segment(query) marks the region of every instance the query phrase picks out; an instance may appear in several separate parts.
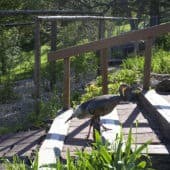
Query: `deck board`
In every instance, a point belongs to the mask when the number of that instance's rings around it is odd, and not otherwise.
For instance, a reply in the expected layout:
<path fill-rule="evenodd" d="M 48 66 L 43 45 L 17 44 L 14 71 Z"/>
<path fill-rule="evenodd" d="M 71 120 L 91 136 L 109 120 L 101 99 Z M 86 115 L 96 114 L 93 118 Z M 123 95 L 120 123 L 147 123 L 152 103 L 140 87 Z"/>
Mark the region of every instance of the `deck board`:
<path fill-rule="evenodd" d="M 136 145 L 140 145 L 143 144 L 148 141 L 151 141 L 150 145 L 148 147 L 148 153 L 153 154 L 169 154 L 170 152 L 168 142 L 167 144 L 163 143 L 163 138 L 160 133 L 159 130 L 159 128 L 153 122 L 149 122 L 147 118 L 144 115 L 136 104 L 130 103 L 126 103 L 122 104 L 119 104 L 117 107 L 119 118 L 123 128 L 123 130 L 125 141 L 127 138 L 130 127 L 132 130 L 133 137 L 135 140 Z M 136 126 L 137 124 L 137 128 Z"/>
<path fill-rule="evenodd" d="M 9 135 L 3 139 L 4 138 L 1 138 L 0 143 L 0 157 L 5 157 L 10 158 L 17 154 L 18 155 L 21 157 L 30 157 L 33 151 L 34 152 L 37 148 L 37 147 L 40 143 L 42 139 L 46 133 L 44 129 L 41 129 L 37 130 L 33 130 L 22 132 L 16 133 Z"/>
<path fill-rule="evenodd" d="M 67 149 L 68 151 L 69 149 L 70 155 L 74 156 L 77 149 L 80 150 L 84 149 L 88 150 L 92 149 L 90 147 L 92 140 L 92 131 L 90 134 L 89 140 L 86 139 L 87 134 L 88 132 L 90 120 L 88 119 L 84 119 L 80 120 L 76 118 L 75 118 L 70 122 L 70 126 L 69 128 L 67 137 L 65 139 L 64 146 L 61 153 L 61 157 L 64 161 L 66 159 Z"/>

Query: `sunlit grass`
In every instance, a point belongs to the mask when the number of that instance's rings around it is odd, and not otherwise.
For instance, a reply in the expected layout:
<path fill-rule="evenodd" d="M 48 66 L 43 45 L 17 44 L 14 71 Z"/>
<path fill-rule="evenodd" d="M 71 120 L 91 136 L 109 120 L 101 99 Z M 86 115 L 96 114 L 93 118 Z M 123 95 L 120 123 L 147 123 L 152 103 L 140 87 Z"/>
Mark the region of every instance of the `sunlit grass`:
<path fill-rule="evenodd" d="M 27 52 L 23 51 L 21 54 L 23 59 L 16 67 L 9 71 L 11 72 L 9 73 L 12 80 L 19 80 L 32 77 L 33 76 L 34 64 L 34 51 L 31 51 Z M 48 61 L 47 60 L 47 56 L 48 52 L 50 49 L 51 48 L 47 45 L 43 45 L 41 48 L 41 68 L 43 69 L 46 65 Z M 6 79 L 6 75 L 2 76 L 1 77 L 1 82 L 5 81 Z"/>

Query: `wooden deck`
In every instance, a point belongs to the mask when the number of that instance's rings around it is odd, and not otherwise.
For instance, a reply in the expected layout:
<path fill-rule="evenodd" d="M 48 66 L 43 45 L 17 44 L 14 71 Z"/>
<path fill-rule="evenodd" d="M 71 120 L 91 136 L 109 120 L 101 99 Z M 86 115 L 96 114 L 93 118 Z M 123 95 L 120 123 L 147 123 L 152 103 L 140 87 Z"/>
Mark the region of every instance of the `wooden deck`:
<path fill-rule="evenodd" d="M 64 161 L 66 158 L 67 150 L 69 150 L 71 155 L 73 156 L 78 148 L 78 150 L 80 150 L 84 149 L 89 150 L 92 148 L 90 146 L 93 140 L 92 139 L 92 132 L 88 140 L 86 139 L 88 132 L 90 120 L 88 119 L 78 120 L 80 119 L 75 118 L 70 122 L 70 126 L 69 129 L 68 134 L 65 139 L 64 144 L 64 146 L 61 153 L 61 157 Z"/>
<path fill-rule="evenodd" d="M 143 151 L 144 154 L 147 153 L 151 156 L 152 164 L 153 162 L 153 167 L 157 170 L 169 170 L 170 164 L 170 141 L 164 138 L 164 137 L 160 131 L 159 125 L 158 125 L 148 117 L 148 113 L 135 103 L 120 103 L 116 108 L 118 115 L 120 123 L 121 124 L 122 124 L 124 136 L 125 140 L 126 140 L 128 133 L 130 128 L 132 128 L 132 134 L 134 139 L 134 143 L 132 146 L 132 150 L 136 145 L 139 146 L 145 143 L 146 142 L 150 141 L 152 142 L 148 145 L 148 149 Z M 91 150 L 90 145 L 92 141 L 92 133 L 88 142 L 85 138 L 87 134 L 88 131 L 89 119 L 80 120 L 76 119 L 73 119 L 70 124 L 68 135 L 65 140 L 63 149 L 61 153 L 61 157 L 64 161 L 66 158 L 66 154 L 67 150 L 69 150 L 71 155 L 74 156 L 77 149 L 82 149 Z"/>
<path fill-rule="evenodd" d="M 123 127 L 123 131 L 125 140 L 126 140 L 130 127 L 132 127 L 132 133 L 136 144 L 139 145 L 143 144 L 146 142 L 151 141 L 150 146 L 149 144 L 148 150 L 149 154 L 166 154 L 166 155 L 170 153 L 170 143 L 164 141 L 164 139 L 159 131 L 159 129 L 154 123 L 147 120 L 147 116 L 142 112 L 141 111 L 137 105 L 133 103 L 122 103 L 117 106 L 117 109 L 120 122 L 121 123 Z M 69 150 L 72 156 L 78 148 L 79 149 L 86 148 L 84 149 L 90 150 L 90 144 L 92 141 L 92 135 L 91 133 L 90 140 L 85 139 L 87 135 L 89 122 L 89 119 L 78 120 L 76 118 L 71 121 L 69 129 L 68 134 L 65 140 L 63 149 L 61 155 L 62 158 L 65 159 L 67 150 Z"/>
<path fill-rule="evenodd" d="M 36 152 L 37 148 L 41 143 L 44 138 L 46 133 L 44 129 L 40 129 L 38 130 L 33 130 L 22 132 L 6 135 L 0 137 L 0 157 L 5 157 L 10 159 L 11 158 L 15 155 L 17 155 L 24 158 L 29 158 Z"/>

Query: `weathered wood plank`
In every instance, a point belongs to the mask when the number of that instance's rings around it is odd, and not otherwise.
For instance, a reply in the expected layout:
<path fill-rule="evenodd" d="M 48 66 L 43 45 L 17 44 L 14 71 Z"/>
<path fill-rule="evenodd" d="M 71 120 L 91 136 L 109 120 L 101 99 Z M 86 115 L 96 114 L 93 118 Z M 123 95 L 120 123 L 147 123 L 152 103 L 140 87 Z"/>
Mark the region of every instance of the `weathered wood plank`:
<path fill-rule="evenodd" d="M 32 153 L 32 152 L 36 150 L 38 145 L 39 145 L 43 138 L 46 133 L 44 129 L 41 129 L 37 130 L 33 130 L 24 132 L 20 132 L 15 134 L 10 135 L 8 138 L 3 139 L 0 143 L 0 157 L 4 157 L 2 156 L 8 157 L 12 157 L 17 154 L 19 156 L 25 156 L 30 157 Z"/>
<path fill-rule="evenodd" d="M 132 134 L 134 141 L 134 143 L 141 144 L 143 144 L 149 141 L 152 143 L 150 144 L 160 144 L 160 140 L 159 142 L 158 137 L 154 132 L 153 134 L 153 130 L 152 132 L 138 133 Z M 124 134 L 124 135 L 124 139 L 127 140 L 128 134 Z M 123 133 L 124 133 L 124 129 L 123 128 Z"/>
<path fill-rule="evenodd" d="M 86 52 L 99 50 L 117 45 L 121 45 L 131 41 L 145 40 L 149 38 L 150 37 L 156 37 L 166 33 L 170 32 L 170 23 L 160 25 L 151 27 L 146 29 L 129 32 L 119 36 L 113 37 L 106 39 L 101 40 L 88 43 L 83 45 L 75 46 L 68 48 L 62 49 L 55 52 L 50 52 L 48 55 L 48 60 L 51 61 L 59 59 L 61 59 L 76 55 Z"/>
<path fill-rule="evenodd" d="M 162 154 L 169 155 L 170 153 L 170 145 L 166 146 L 162 144 L 159 144 L 155 145 L 149 144 L 146 150 L 145 148 L 142 152 L 143 154 L 147 153 L 151 154 L 155 155 L 153 154 L 160 155 L 164 155 Z M 132 145 L 132 150 L 134 150 L 136 146 L 134 145 Z M 137 148 L 141 146 L 139 143 L 137 146 Z"/>
<path fill-rule="evenodd" d="M 107 94 L 108 92 L 108 49 L 104 49 L 100 51 L 100 68 L 102 79 L 102 88 L 103 94 Z"/>
<path fill-rule="evenodd" d="M 57 23 L 56 21 L 52 21 L 51 24 L 51 51 L 56 51 L 57 47 L 56 40 L 57 42 Z M 56 82 L 56 70 L 55 72 L 56 68 L 56 61 L 54 61 L 50 63 L 50 67 L 49 71 L 51 72 L 50 75 L 50 84 L 52 90 L 54 86 L 54 85 Z"/>
<path fill-rule="evenodd" d="M 120 121 L 123 127 L 123 131 L 125 139 L 126 139 L 130 128 L 132 128 L 132 133 L 135 140 L 136 138 L 136 143 L 139 144 L 144 143 L 150 140 L 152 140 L 151 143 L 157 144 L 161 143 L 161 142 L 158 135 L 157 137 L 157 130 L 155 126 L 151 125 L 148 121 L 144 116 L 142 112 L 141 112 L 136 104 L 130 104 L 130 106 L 128 103 L 126 104 L 121 105 L 121 104 L 117 106 L 118 113 Z M 151 128 L 155 127 L 154 128 L 154 129 Z"/>
<path fill-rule="evenodd" d="M 40 107 L 39 105 L 41 104 L 39 103 L 40 101 L 39 102 L 40 98 L 40 67 L 41 59 L 40 55 L 41 57 L 40 42 L 40 24 L 38 20 L 36 20 L 35 25 L 35 58 L 34 71 L 34 75 L 35 91 L 35 96 L 36 104 L 35 102 L 36 113 L 39 114 L 40 110 L 39 111 Z"/>
<path fill-rule="evenodd" d="M 46 10 L 42 9 L 44 10 L 0 10 L 0 16 L 4 16 L 19 15 L 46 15 L 44 14 L 49 15 L 64 14 L 84 14 L 88 15 L 86 14 L 92 14 L 99 15 L 101 14 L 97 12 L 81 11 L 75 10 L 77 11 L 71 10 Z"/>
<path fill-rule="evenodd" d="M 64 108 L 62 109 L 66 110 L 70 108 L 70 58 L 65 58 L 64 61 L 64 90 L 63 94 L 64 93 L 63 95 L 64 99 L 63 98 L 64 102 Z"/>
<path fill-rule="evenodd" d="M 71 120 L 68 134 L 65 140 L 63 149 L 61 155 L 62 158 L 65 159 L 66 159 L 66 154 L 68 149 L 70 152 L 71 156 L 74 156 L 77 149 L 82 150 L 82 148 L 86 150 L 90 150 L 90 144 L 92 141 L 92 129 L 90 135 L 89 140 L 86 139 L 88 133 L 90 121 L 89 118 L 81 119 L 80 119 L 75 118 Z"/>

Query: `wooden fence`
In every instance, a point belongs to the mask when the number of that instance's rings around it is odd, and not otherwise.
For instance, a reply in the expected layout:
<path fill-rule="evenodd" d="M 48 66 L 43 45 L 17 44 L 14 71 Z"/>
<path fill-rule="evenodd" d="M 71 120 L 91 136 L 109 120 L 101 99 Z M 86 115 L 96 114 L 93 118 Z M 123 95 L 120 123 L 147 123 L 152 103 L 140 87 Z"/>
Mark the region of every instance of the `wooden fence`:
<path fill-rule="evenodd" d="M 108 68 L 107 53 L 109 48 L 114 46 L 121 45 L 125 44 L 129 42 L 134 41 L 144 40 L 145 42 L 145 53 L 144 74 L 143 87 L 144 91 L 149 89 L 150 81 L 151 59 L 152 54 L 151 51 L 152 46 L 152 42 L 154 38 L 163 34 L 170 32 L 170 23 L 160 25 L 151 27 L 146 29 L 129 32 L 119 36 L 113 37 L 92 42 L 82 45 L 75 46 L 68 48 L 62 49 L 57 51 L 53 51 L 48 54 L 48 59 L 50 62 L 61 59 L 64 59 L 64 109 L 68 109 L 70 106 L 70 57 L 73 56 L 77 56 L 80 54 L 87 52 L 100 50 L 101 72 L 102 80 L 102 84 L 103 94 L 106 94 L 108 91 L 108 78 L 107 80 L 108 71 L 107 73 Z M 40 53 L 38 49 L 35 56 L 35 76 L 37 81 L 35 85 L 36 85 L 36 89 L 37 99 L 39 96 L 39 91 L 40 67 L 39 62 Z M 36 33 L 37 39 L 36 44 L 38 48 L 39 45 L 39 20 L 37 20 Z"/>

